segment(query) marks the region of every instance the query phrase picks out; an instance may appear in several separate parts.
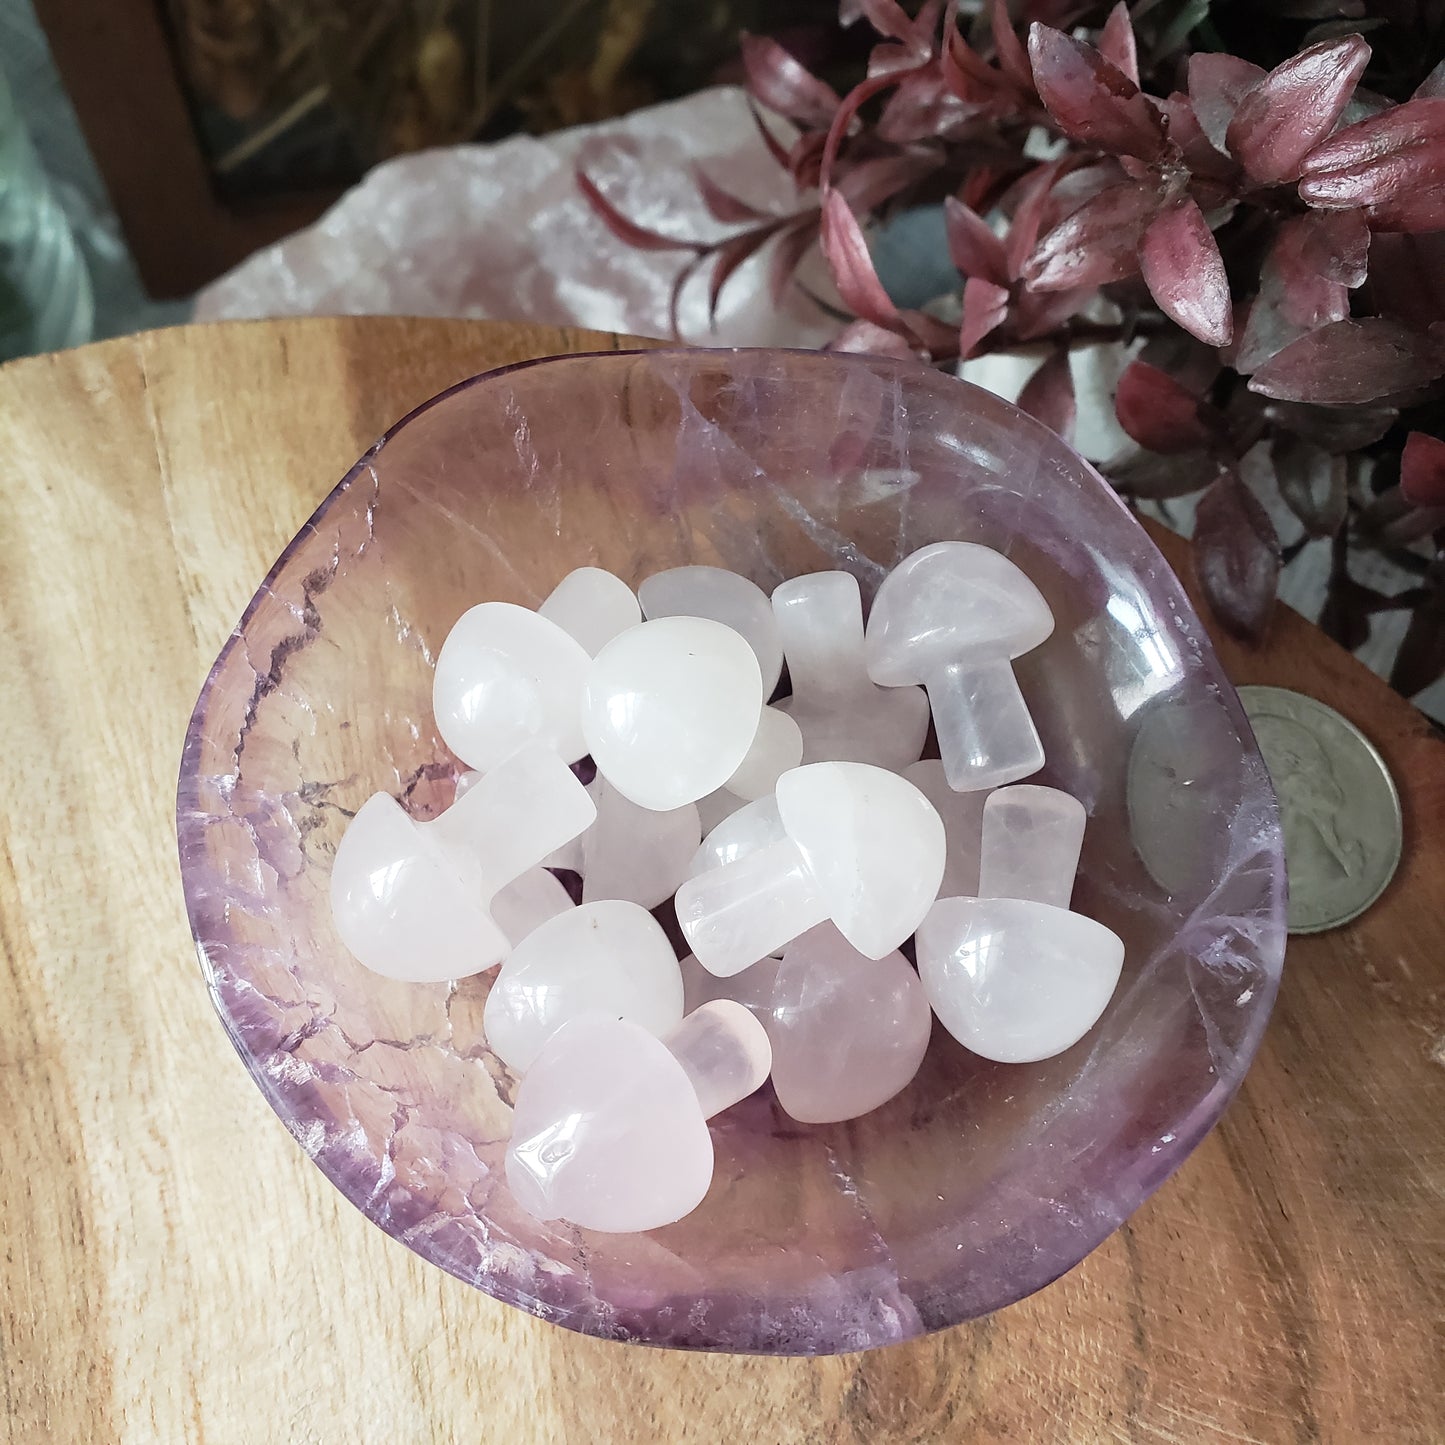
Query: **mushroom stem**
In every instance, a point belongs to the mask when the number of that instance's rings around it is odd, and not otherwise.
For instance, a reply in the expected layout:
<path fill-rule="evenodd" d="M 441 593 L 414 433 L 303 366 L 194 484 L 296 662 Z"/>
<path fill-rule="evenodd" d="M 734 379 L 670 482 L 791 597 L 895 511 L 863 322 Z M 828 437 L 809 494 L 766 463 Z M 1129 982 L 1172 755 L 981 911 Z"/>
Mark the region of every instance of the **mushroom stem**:
<path fill-rule="evenodd" d="M 1086 822 L 1086 809 L 1075 797 L 1056 789 L 1026 783 L 992 791 L 982 809 L 979 898 L 1008 898 L 1038 902 L 1063 909 L 1069 908 Z"/>
<path fill-rule="evenodd" d="M 864 628 L 857 580 L 845 572 L 816 574 L 780 584 L 773 594 L 773 608 L 781 635 L 794 696 L 817 697 L 844 697 L 870 693 L 873 686 L 865 670 L 863 643 Z"/>
<path fill-rule="evenodd" d="M 741 1004 L 724 998 L 707 1003 L 690 1013 L 663 1041 L 682 1067 L 697 1094 L 704 1118 L 711 1118 L 752 1093 L 766 1081 L 772 1065 L 771 1047 L 766 1031 L 754 1015 Z"/>
<path fill-rule="evenodd" d="M 707 870 L 680 886 L 676 899 L 677 917 L 696 959 L 713 974 L 724 977 L 738 973 L 828 918 L 828 910 L 797 845 L 787 838 L 758 849 L 729 864 Z"/>
<path fill-rule="evenodd" d="M 1008 784 L 1036 772 L 1044 763 L 1043 747 L 1007 655 L 973 659 L 946 665 L 924 678 L 948 783 L 956 792 L 976 791 Z"/>

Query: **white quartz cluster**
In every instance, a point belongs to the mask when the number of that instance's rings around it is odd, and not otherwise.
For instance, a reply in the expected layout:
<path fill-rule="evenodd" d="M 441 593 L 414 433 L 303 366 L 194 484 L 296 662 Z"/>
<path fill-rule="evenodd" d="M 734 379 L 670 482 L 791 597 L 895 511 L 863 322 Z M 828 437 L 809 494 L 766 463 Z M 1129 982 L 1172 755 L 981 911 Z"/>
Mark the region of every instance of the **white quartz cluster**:
<path fill-rule="evenodd" d="M 767 594 L 746 578 L 712 566 L 677 567 L 647 578 L 637 590 L 595 566 L 570 572 L 538 609 L 484 601 L 458 619 L 437 656 L 432 703 L 439 735 L 464 766 L 452 807 L 425 823 L 379 792 L 355 814 L 338 848 L 332 874 L 332 911 L 341 941 L 368 969 L 417 984 L 458 979 L 497 967 L 483 1019 L 490 1049 L 520 1076 L 506 1173 L 515 1200 L 532 1214 L 609 1232 L 651 1229 L 682 1217 L 706 1194 L 714 1168 L 707 1120 L 771 1080 L 780 1108 L 806 1125 L 856 1118 L 900 1093 L 922 1064 L 934 1017 L 968 1050 L 1004 1064 L 1041 1060 L 1075 1045 L 1100 1017 L 1119 979 L 1124 946 L 1106 927 L 1068 908 L 1086 824 L 1084 805 L 1054 788 L 1021 782 L 1044 766 L 1044 751 L 1011 663 L 1049 638 L 1054 622 L 1043 595 L 1012 561 L 979 544 L 946 540 L 911 554 L 882 583 L 865 626 L 859 583 L 843 570 L 796 577 Z M 680 961 L 660 919 L 670 908 L 690 953 Z M 572 766 L 589 756 L 597 772 L 585 787 Z M 577 905 L 557 873 L 581 876 Z M 924 759 L 931 721 L 940 756 Z M 899 951 L 914 940 L 918 969 Z"/>

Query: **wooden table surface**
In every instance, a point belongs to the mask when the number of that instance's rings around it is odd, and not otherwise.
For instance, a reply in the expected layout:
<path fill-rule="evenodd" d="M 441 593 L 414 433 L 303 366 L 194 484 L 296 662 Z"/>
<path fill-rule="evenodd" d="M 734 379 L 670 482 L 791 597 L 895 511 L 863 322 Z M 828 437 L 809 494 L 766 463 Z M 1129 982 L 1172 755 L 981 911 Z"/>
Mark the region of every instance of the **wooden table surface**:
<path fill-rule="evenodd" d="M 611 1345 L 544 1325 L 425 1265 L 351 1209 L 298 1150 L 248 1078 L 212 1014 L 185 923 L 174 845 L 172 800 L 184 726 L 205 672 L 275 554 L 364 447 L 409 407 L 464 375 L 537 354 L 614 347 L 615 337 L 546 328 L 429 320 L 308 319 L 159 331 L 0 369 L 0 1243 L 0 1442 L 38 1442 L 650 1442 L 1221 1441 L 1445 1441 L 1445 748 L 1418 713 L 1296 615 L 1281 609 L 1262 651 L 1220 644 L 1235 681 L 1269 681 L 1319 696 L 1359 724 L 1388 758 L 1405 801 L 1405 863 L 1383 900 L 1354 926 L 1291 942 L 1282 993 L 1261 1054 L 1222 1125 L 1133 1221 L 1060 1282 L 999 1315 L 900 1347 L 820 1361 L 701 1357 Z"/>

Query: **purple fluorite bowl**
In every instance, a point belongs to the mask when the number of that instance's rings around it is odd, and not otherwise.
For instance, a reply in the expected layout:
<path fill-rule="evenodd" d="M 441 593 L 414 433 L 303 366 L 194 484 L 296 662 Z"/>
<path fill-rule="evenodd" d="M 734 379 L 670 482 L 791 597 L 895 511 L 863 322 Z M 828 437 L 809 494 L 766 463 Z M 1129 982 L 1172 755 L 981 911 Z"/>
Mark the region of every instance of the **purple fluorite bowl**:
<path fill-rule="evenodd" d="M 190 722 L 180 780 L 177 829 L 189 916 L 218 1013 L 253 1077 L 309 1156 L 367 1217 L 424 1257 L 496 1297 L 578 1331 L 659 1345 L 769 1353 L 833 1353 L 897 1341 L 993 1310 L 1045 1285 L 1084 1257 L 1168 1177 L 1221 1114 L 1257 1047 L 1276 990 L 1284 944 L 1281 847 L 1274 798 L 1239 704 L 1175 575 L 1103 480 L 1050 432 L 996 397 L 922 367 L 883 359 L 810 353 L 681 351 L 555 358 L 472 378 L 416 410 L 355 465 L 279 559 L 214 666 Z M 634 582 L 681 562 L 721 563 L 770 588 L 784 577 L 844 566 L 872 593 L 885 571 L 918 546 L 951 537 L 1005 549 L 1044 591 L 1058 622 L 1051 640 L 1016 665 L 1050 759 L 1044 778 L 1080 796 L 1091 813 L 1075 905 L 1116 929 L 1128 946 L 1123 981 L 1101 1023 L 1073 1050 L 1041 1065 L 995 1065 L 969 1055 L 938 1027 L 918 1079 L 892 1103 L 850 1124 L 802 1127 L 781 1114 L 767 1088 L 715 1121 L 717 1176 L 704 1205 L 682 1222 L 645 1235 L 607 1236 L 534 1221 L 511 1200 L 501 1169 L 515 1080 L 487 1050 L 480 1023 L 489 977 L 436 986 L 396 984 L 365 971 L 339 945 L 328 913 L 329 862 L 350 813 L 379 788 L 428 817 L 449 803 L 458 766 L 436 734 L 429 706 L 434 653 L 460 612 L 484 598 L 536 604 L 570 568 L 592 562 Z"/>

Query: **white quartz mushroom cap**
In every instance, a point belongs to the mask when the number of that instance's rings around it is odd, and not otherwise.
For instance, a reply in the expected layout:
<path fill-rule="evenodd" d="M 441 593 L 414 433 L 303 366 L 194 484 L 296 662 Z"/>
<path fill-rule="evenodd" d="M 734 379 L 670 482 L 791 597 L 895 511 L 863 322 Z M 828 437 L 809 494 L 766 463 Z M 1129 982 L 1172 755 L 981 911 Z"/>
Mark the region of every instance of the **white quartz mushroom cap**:
<path fill-rule="evenodd" d="M 578 707 L 591 660 L 584 648 L 561 627 L 529 609 L 507 602 L 487 602 L 467 610 L 452 628 L 438 653 L 433 684 L 433 709 L 438 730 L 449 748 L 471 768 L 487 771 L 533 738 L 545 743 L 567 764 L 586 754 Z"/>
<path fill-rule="evenodd" d="M 753 651 L 735 630 L 709 619 L 679 615 L 645 622 L 609 641 L 592 662 L 582 694 L 582 733 L 599 770 L 612 786 L 637 805 L 661 812 L 694 802 L 724 785 L 747 756 L 756 736 L 763 704 L 762 680 Z"/>
<path fill-rule="evenodd" d="M 519 1206 L 541 1220 L 557 1219 L 602 1232 L 633 1232 L 661 1227 L 690 1213 L 707 1194 L 714 1168 L 713 1146 L 703 1110 L 682 1065 L 664 1043 L 636 1023 L 594 1014 L 567 1022 L 547 1041 L 518 1087 L 504 1169 L 508 1185 Z"/>
<path fill-rule="evenodd" d="M 737 573 L 710 565 L 687 565 L 655 573 L 640 585 L 637 596 L 647 619 L 681 616 L 708 618 L 729 627 L 745 638 L 757 657 L 765 699 L 770 697 L 778 681 L 782 664 L 782 645 L 768 597 L 755 583 Z"/>
<path fill-rule="evenodd" d="M 879 959 L 907 940 L 937 896 L 945 863 L 946 841 L 942 821 L 922 793 L 905 779 L 887 770 L 851 762 L 828 762 L 798 768 L 780 779 L 776 796 L 784 829 L 797 847 L 826 901 L 829 915 L 849 944 L 869 958 Z"/>
<path fill-rule="evenodd" d="M 607 1232 L 633 1232 L 661 1227 L 686 1215 L 700 1203 L 712 1180 L 714 1155 L 706 1119 L 758 1088 L 768 1075 L 772 1057 L 764 1027 L 739 1004 L 721 999 L 693 1011 L 663 1042 L 628 1020 L 593 1014 L 568 1021 L 547 1041 L 519 1086 L 504 1171 L 516 1203 L 540 1220 L 561 1219 L 584 1228 Z"/>
<path fill-rule="evenodd" d="M 494 982 L 485 1005 L 483 1023 L 489 1046 L 512 1070 L 526 1071 L 552 1034 L 566 1021 L 591 1013 L 628 1019 L 660 1038 L 677 1026 L 683 1017 L 683 983 L 677 959 L 663 929 L 646 909 L 629 902 L 608 899 L 567 909 L 535 929 L 513 949 Z"/>
<path fill-rule="evenodd" d="M 918 970 L 935 1013 L 954 1038 L 979 1056 L 1002 1063 L 1027 1063 L 1052 1057 L 1075 1045 L 1097 1022 L 1117 987 L 1125 951 L 1119 936 L 1096 921 L 1061 908 L 1026 900 L 952 898 L 938 900 L 917 931 Z"/>
<path fill-rule="evenodd" d="M 557 624 L 593 656 L 614 637 L 643 620 L 640 605 L 633 590 L 614 574 L 596 567 L 586 566 L 574 570 L 563 579 L 537 610 L 539 615 Z"/>

